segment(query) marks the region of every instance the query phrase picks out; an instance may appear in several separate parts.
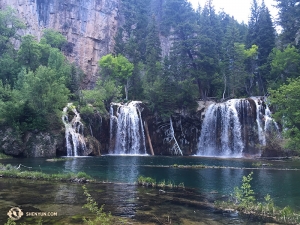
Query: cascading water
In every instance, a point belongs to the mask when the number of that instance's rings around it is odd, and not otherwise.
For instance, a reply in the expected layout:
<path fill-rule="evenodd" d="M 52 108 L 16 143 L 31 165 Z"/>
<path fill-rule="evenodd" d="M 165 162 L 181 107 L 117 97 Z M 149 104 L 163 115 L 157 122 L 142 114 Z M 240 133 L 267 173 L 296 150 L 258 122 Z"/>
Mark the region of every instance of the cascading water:
<path fill-rule="evenodd" d="M 236 108 L 237 104 L 237 100 L 231 100 L 225 103 L 221 103 L 210 105 L 205 115 L 199 140 L 198 149 L 198 155 L 211 156 L 230 156 L 237 157 L 241 156 L 243 151 L 244 147 L 241 134 L 241 126 L 238 115 L 238 112 Z"/>
<path fill-rule="evenodd" d="M 275 131 L 279 133 L 278 127 L 276 123 L 271 117 L 271 113 L 268 107 L 261 98 L 252 98 L 246 99 L 232 99 L 223 103 L 217 103 L 210 105 L 205 114 L 202 126 L 201 134 L 199 138 L 197 155 L 206 156 L 238 157 L 249 154 L 261 154 L 259 146 L 263 146 L 266 145 L 266 133 Z"/>
<path fill-rule="evenodd" d="M 67 156 L 83 156 L 87 154 L 85 154 L 86 146 L 83 134 L 83 125 L 80 120 L 81 120 L 80 115 L 77 111 L 75 107 L 72 103 L 68 103 L 66 107 L 63 110 L 62 120 L 65 126 L 65 135 L 67 151 Z M 69 122 L 68 114 L 68 110 L 70 110 L 75 114 L 72 120 L 70 121 Z"/>
<path fill-rule="evenodd" d="M 142 154 L 146 154 L 145 140 L 144 131 L 139 104 L 142 102 L 137 101 L 133 101 L 125 105 L 115 103 L 111 104 L 110 115 L 110 154 L 128 154 L 133 155 Z M 117 110 L 115 112 L 113 108 L 117 106 Z"/>

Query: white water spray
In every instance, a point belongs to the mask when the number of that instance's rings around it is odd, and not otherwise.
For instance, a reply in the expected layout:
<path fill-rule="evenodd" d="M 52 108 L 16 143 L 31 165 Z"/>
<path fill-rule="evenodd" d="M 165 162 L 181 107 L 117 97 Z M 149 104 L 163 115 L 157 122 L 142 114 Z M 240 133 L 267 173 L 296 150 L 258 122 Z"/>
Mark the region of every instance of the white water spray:
<path fill-rule="evenodd" d="M 271 113 L 267 105 L 259 98 L 252 97 L 251 99 L 232 99 L 223 103 L 217 103 L 210 105 L 205 115 L 202 126 L 201 134 L 199 138 L 197 155 L 206 156 L 238 157 L 242 157 L 245 152 L 248 153 L 256 149 L 256 155 L 257 153 L 257 144 L 265 146 L 267 142 L 267 138 L 266 134 L 270 134 L 275 131 L 279 134 L 279 129 L 277 124 L 271 117 Z M 256 122 L 256 126 L 253 126 Z"/>
<path fill-rule="evenodd" d="M 209 156 L 241 157 L 244 147 L 241 135 L 241 125 L 239 121 L 238 113 L 236 108 L 238 104 L 237 100 L 233 99 L 223 103 L 217 103 L 209 106 L 204 119 L 200 137 L 198 145 L 198 155 Z"/>
<path fill-rule="evenodd" d="M 146 154 L 145 140 L 144 131 L 139 104 L 142 102 L 136 101 L 132 101 L 126 105 L 122 105 L 117 103 L 112 103 L 110 111 L 110 137 L 111 141 L 110 152 L 112 154 L 130 154 L 134 155 L 141 154 Z M 115 113 L 112 107 L 117 106 L 117 110 Z"/>
<path fill-rule="evenodd" d="M 72 103 L 68 103 L 66 107 L 63 110 L 62 116 L 62 120 L 65 126 L 65 135 L 67 151 L 67 156 L 83 156 L 86 149 L 86 145 L 83 134 L 83 125 L 80 120 L 81 120 L 80 115 L 77 111 L 75 107 Z M 68 110 L 70 110 L 75 114 L 72 120 L 70 121 L 69 122 L 68 114 Z"/>

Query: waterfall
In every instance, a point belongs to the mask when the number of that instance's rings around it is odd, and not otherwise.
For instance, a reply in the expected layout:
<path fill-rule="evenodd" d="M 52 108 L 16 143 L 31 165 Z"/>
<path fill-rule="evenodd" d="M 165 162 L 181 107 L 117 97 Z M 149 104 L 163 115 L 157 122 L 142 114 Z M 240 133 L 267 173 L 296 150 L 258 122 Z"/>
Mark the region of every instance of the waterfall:
<path fill-rule="evenodd" d="M 279 129 L 277 124 L 271 117 L 271 112 L 265 102 L 261 98 L 253 97 L 248 99 L 232 99 L 223 103 L 216 103 L 209 106 L 205 114 L 198 143 L 198 150 L 197 155 L 206 156 L 238 157 L 249 154 L 251 155 L 256 154 L 261 155 L 260 147 L 266 145 L 267 141 L 267 134 L 275 131 L 279 134 Z"/>
<path fill-rule="evenodd" d="M 80 115 L 77 111 L 75 107 L 72 103 L 68 103 L 66 107 L 63 110 L 62 116 L 62 120 L 65 126 L 65 135 L 67 151 L 67 156 L 81 156 L 85 155 L 86 146 L 83 134 L 83 125 L 80 120 L 81 120 Z M 68 112 L 68 110 L 71 110 L 74 114 L 74 116 L 71 121 L 69 121 Z"/>
<path fill-rule="evenodd" d="M 219 103 L 210 105 L 205 115 L 205 119 L 204 119 L 198 145 L 198 155 L 209 156 L 228 156 L 237 157 L 241 156 L 243 151 L 244 147 L 241 134 L 241 126 L 238 115 L 237 106 L 237 100 L 232 99 L 224 103 Z"/>
<path fill-rule="evenodd" d="M 110 154 L 131 154 L 135 155 L 140 154 L 146 154 L 145 140 L 143 124 L 141 116 L 141 112 L 139 106 L 141 102 L 137 101 L 133 101 L 125 105 L 114 103 L 111 104 L 110 113 Z M 114 107 L 118 107 L 116 111 L 114 111 Z"/>

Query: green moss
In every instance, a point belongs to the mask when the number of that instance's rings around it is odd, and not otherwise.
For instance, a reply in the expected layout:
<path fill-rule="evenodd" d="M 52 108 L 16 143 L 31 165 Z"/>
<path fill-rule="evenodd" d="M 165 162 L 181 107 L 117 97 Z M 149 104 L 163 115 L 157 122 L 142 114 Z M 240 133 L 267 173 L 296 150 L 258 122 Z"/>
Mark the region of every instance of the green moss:
<path fill-rule="evenodd" d="M 3 153 L 0 153 L 0 159 L 9 159 L 13 157 L 8 155 L 7 155 Z"/>
<path fill-rule="evenodd" d="M 83 172 L 73 173 L 46 174 L 46 173 L 35 171 L 21 171 L 14 167 L 9 164 L 6 165 L 0 164 L 0 176 L 5 177 L 19 178 L 30 179 L 42 180 L 67 181 L 86 182 L 86 180 L 90 180 L 93 178 L 92 177 Z"/>
<path fill-rule="evenodd" d="M 64 157 L 62 158 L 58 158 L 46 159 L 46 161 L 51 162 L 66 161 L 73 160 L 73 158 L 70 158 Z"/>

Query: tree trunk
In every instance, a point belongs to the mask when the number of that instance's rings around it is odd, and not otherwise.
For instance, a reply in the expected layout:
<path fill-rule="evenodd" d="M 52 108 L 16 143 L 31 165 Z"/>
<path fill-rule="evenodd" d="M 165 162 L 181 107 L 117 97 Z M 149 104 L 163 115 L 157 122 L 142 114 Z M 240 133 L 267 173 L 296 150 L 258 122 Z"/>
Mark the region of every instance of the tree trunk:
<path fill-rule="evenodd" d="M 154 153 L 151 140 L 149 133 L 147 122 L 146 120 L 144 123 L 144 125 L 145 129 L 149 145 L 151 153 L 151 155 L 154 155 Z"/>
<path fill-rule="evenodd" d="M 127 83 L 125 86 L 125 95 L 126 97 L 125 98 L 127 102 L 128 99 L 128 92 Z"/>

